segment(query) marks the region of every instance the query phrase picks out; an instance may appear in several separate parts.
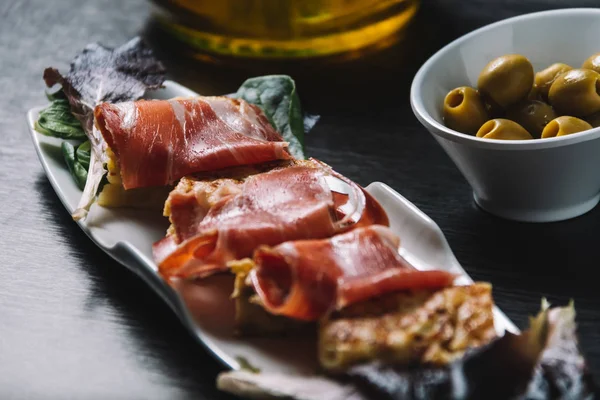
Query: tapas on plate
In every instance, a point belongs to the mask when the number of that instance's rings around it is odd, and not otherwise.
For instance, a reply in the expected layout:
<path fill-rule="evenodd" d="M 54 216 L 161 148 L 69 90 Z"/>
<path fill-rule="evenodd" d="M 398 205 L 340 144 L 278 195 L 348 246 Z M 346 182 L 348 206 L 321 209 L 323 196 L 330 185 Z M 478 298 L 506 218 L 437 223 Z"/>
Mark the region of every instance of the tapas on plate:
<path fill-rule="evenodd" d="M 53 187 L 80 227 L 105 251 L 145 279 L 165 299 L 207 348 L 234 370 L 220 375 L 217 384 L 223 390 L 251 397 L 289 397 L 301 399 L 436 398 L 509 398 L 538 395 L 589 396 L 594 389 L 576 341 L 573 306 L 552 309 L 545 303 L 529 329 L 522 333 L 494 306 L 491 283 L 471 281 L 454 257 L 437 225 L 385 184 L 374 183 L 364 188 L 320 160 L 304 157 L 304 136 L 319 118 L 303 113 L 293 79 L 283 75 L 249 78 L 234 95 L 216 97 L 202 96 L 165 79 L 165 69 L 138 37 L 114 50 L 94 43 L 75 57 L 67 74 L 50 68 L 44 72 L 51 105 L 28 113 L 35 147 Z"/>

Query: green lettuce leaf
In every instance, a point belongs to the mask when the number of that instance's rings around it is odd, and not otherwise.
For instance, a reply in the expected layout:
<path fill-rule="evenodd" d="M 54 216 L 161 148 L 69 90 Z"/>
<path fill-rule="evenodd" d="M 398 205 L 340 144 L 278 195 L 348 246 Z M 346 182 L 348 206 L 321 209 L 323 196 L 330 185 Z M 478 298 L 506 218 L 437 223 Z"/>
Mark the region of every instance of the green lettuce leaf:
<path fill-rule="evenodd" d="M 87 178 L 90 156 L 90 151 L 91 149 L 89 141 L 87 141 L 76 147 L 67 141 L 61 143 L 61 148 L 65 162 L 75 182 L 82 191 L 85 186 Z"/>
<path fill-rule="evenodd" d="M 40 112 L 39 117 L 35 124 L 35 129 L 42 134 L 63 139 L 69 139 L 82 140 L 86 139 L 86 135 L 80 123 L 71 112 L 68 100 L 64 98 L 54 98 L 49 106 Z"/>
<path fill-rule="evenodd" d="M 89 167 L 90 161 L 91 144 L 89 140 L 79 145 L 76 151 L 76 158 L 77 160 L 86 170 L 87 171 Z"/>
<path fill-rule="evenodd" d="M 294 80 L 286 75 L 269 75 L 247 79 L 238 90 L 235 96 L 261 108 L 275 128 L 289 144 L 289 151 L 295 158 L 304 159 L 304 147 L 305 120 Z M 312 116 L 307 119 L 309 129 L 313 126 L 316 118 Z"/>

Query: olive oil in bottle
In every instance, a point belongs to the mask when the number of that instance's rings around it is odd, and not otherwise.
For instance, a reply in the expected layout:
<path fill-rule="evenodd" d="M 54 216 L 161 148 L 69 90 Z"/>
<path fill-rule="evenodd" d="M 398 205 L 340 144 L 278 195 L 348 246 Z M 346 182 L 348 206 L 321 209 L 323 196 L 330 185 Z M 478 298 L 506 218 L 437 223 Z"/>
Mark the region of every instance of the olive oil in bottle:
<path fill-rule="evenodd" d="M 370 47 L 383 47 L 393 42 L 399 37 L 398 33 L 413 17 L 418 7 L 418 0 L 152 0 L 155 6 L 153 14 L 161 29 L 184 44 L 195 53 L 216 56 L 256 58 L 261 59 L 293 59 L 342 55 Z"/>

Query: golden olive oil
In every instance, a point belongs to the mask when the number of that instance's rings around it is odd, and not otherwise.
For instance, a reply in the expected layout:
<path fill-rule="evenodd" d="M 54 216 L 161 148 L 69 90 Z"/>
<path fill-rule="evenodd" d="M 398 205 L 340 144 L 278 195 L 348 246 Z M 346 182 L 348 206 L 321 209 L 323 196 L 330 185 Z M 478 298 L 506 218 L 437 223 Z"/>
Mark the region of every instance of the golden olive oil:
<path fill-rule="evenodd" d="M 393 42 L 399 37 L 398 33 L 413 17 L 418 7 L 418 0 L 153 0 L 155 17 L 161 28 L 199 54 L 204 54 L 265 59 L 274 58 L 304 58 L 337 55 L 356 51 L 368 47 L 382 47 Z"/>

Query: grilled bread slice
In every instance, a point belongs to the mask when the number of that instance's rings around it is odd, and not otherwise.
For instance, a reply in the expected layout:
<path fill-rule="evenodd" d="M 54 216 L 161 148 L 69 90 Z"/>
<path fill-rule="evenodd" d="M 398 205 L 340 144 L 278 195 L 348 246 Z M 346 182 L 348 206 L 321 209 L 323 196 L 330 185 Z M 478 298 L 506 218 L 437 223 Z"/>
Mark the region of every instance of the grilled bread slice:
<path fill-rule="evenodd" d="M 401 365 L 420 364 L 443 365 L 462 356 L 467 349 L 483 345 L 493 339 L 496 335 L 493 318 L 493 303 L 490 284 L 484 283 L 476 283 L 469 286 L 456 286 L 434 291 L 417 291 L 399 292 L 353 305 L 332 314 L 320 323 L 319 334 L 319 360 L 323 368 L 331 372 L 340 372 L 352 365 L 377 360 Z"/>
<path fill-rule="evenodd" d="M 108 158 L 106 166 L 107 170 L 107 182 L 102 188 L 97 198 L 98 205 L 108 208 L 132 208 L 153 210 L 160 211 L 173 186 L 164 186 L 140 188 L 125 190 L 122 184 L 119 166 L 114 154 L 109 147 L 106 151 Z"/>

